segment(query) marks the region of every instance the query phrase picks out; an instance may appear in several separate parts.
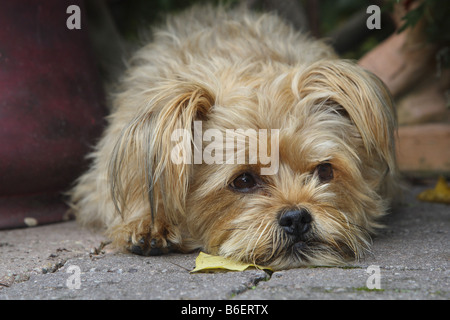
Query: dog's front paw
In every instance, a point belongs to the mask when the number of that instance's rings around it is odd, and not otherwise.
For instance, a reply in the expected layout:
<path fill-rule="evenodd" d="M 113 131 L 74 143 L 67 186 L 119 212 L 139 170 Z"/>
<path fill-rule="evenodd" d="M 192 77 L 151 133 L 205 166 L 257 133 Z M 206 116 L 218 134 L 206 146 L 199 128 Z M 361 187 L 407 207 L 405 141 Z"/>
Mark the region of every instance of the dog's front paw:
<path fill-rule="evenodd" d="M 130 239 L 130 244 L 128 248 L 130 252 L 138 255 L 147 256 L 156 256 L 169 253 L 173 251 L 174 247 L 172 243 L 166 239 L 148 236 L 142 237 L 135 243 Z"/>

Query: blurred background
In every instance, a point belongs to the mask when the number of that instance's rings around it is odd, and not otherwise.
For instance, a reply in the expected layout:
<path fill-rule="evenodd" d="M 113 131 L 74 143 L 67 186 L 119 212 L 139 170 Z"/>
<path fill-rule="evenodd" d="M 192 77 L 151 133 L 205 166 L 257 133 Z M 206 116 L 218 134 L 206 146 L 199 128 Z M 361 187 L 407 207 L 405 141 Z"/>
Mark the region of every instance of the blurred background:
<path fill-rule="evenodd" d="M 90 28 L 96 44 L 102 47 L 108 44 L 101 40 L 110 41 L 102 36 L 106 33 L 116 35 L 116 39 L 131 47 L 139 42 L 142 34 L 148 31 L 150 27 L 162 24 L 168 14 L 175 14 L 193 5 L 221 4 L 227 7 L 235 7 L 244 5 L 254 10 L 264 12 L 275 12 L 297 28 L 318 38 L 326 38 L 344 58 L 358 59 L 390 35 L 396 30 L 396 26 L 390 14 L 396 1 L 344 0 L 285 0 L 281 1 L 273 0 L 208 0 L 110 0 L 104 1 L 92 0 L 86 2 Z M 381 29 L 369 30 L 366 26 L 367 15 L 366 10 L 372 4 L 378 5 L 381 10 Z M 104 50 L 98 50 L 104 54 L 101 60 L 105 62 Z M 115 57 L 108 57 L 106 61 L 110 61 Z"/>
<path fill-rule="evenodd" d="M 342 58 L 355 60 L 362 66 L 378 75 L 388 86 L 396 102 L 400 128 L 399 132 L 398 155 L 401 170 L 411 177 L 427 177 L 450 173 L 450 21 L 450 1 L 429 0 L 228 0 L 107 0 L 86 2 L 92 39 L 104 77 L 113 81 L 120 72 L 118 61 L 139 45 L 143 35 L 154 26 L 162 24 L 166 15 L 175 14 L 192 5 L 220 4 L 231 7 L 244 6 L 257 11 L 275 12 L 299 30 L 326 41 L 331 44 Z M 367 8 L 374 5 L 379 9 L 378 28 L 370 29 L 367 25 L 373 12 Z"/>

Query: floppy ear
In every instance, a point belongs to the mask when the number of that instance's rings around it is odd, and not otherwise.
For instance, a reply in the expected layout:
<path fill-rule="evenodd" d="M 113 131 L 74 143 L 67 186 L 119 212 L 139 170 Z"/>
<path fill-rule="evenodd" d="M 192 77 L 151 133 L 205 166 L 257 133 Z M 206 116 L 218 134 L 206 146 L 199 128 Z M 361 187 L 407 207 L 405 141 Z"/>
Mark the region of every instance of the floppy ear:
<path fill-rule="evenodd" d="M 190 161 L 186 161 L 178 164 L 171 160 L 171 155 L 174 143 L 171 139 L 173 132 L 180 129 L 185 133 L 185 137 L 190 143 L 193 139 L 192 128 L 194 119 L 205 119 L 214 102 L 212 93 L 198 84 L 178 81 L 169 81 L 149 90 L 150 94 L 143 106 L 139 107 L 137 114 L 124 128 L 117 142 L 112 155 L 109 170 L 109 177 L 111 185 L 111 191 L 116 208 L 123 216 L 125 211 L 140 210 L 136 207 L 138 202 L 143 200 L 148 201 L 153 221 L 158 209 L 162 205 L 168 222 L 176 223 L 177 212 L 184 214 L 184 205 L 188 187 L 188 183 L 191 170 Z"/>
<path fill-rule="evenodd" d="M 385 163 L 389 172 L 393 174 L 396 172 L 395 147 L 395 141 L 394 136 L 397 124 L 396 114 L 391 96 L 388 90 L 379 78 L 351 62 L 343 60 L 330 60 L 316 62 L 305 70 L 299 78 L 299 88 L 300 98 L 313 94 L 319 95 L 341 106 L 357 128 L 359 132 L 369 157 L 376 157 Z"/>

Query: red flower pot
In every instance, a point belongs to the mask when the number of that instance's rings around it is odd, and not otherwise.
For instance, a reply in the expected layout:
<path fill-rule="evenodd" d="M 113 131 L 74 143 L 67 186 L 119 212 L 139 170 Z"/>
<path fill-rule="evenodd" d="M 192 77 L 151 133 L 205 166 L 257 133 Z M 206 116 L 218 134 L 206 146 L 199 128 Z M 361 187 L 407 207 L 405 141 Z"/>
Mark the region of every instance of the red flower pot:
<path fill-rule="evenodd" d="M 67 208 L 62 194 L 69 189 L 72 183 L 85 167 L 85 156 L 101 132 L 106 111 L 103 98 L 101 83 L 98 76 L 95 61 L 90 49 L 83 7 L 81 1 L 48 0 L 42 1 L 32 0 L 2 1 L 0 13 L 0 229 L 61 221 L 65 215 Z M 70 15 L 66 12 L 68 5 L 77 4 L 81 10 L 81 29 L 69 30 L 65 24 Z"/>

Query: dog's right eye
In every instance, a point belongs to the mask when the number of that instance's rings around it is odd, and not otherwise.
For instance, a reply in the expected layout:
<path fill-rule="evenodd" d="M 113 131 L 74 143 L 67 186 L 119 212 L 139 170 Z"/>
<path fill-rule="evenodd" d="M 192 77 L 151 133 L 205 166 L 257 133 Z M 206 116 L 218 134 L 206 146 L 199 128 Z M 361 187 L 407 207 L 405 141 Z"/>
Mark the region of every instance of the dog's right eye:
<path fill-rule="evenodd" d="M 230 187 L 239 192 L 250 192 L 254 190 L 258 185 L 253 175 L 249 173 L 243 173 L 233 180 L 231 184 L 230 183 Z"/>

